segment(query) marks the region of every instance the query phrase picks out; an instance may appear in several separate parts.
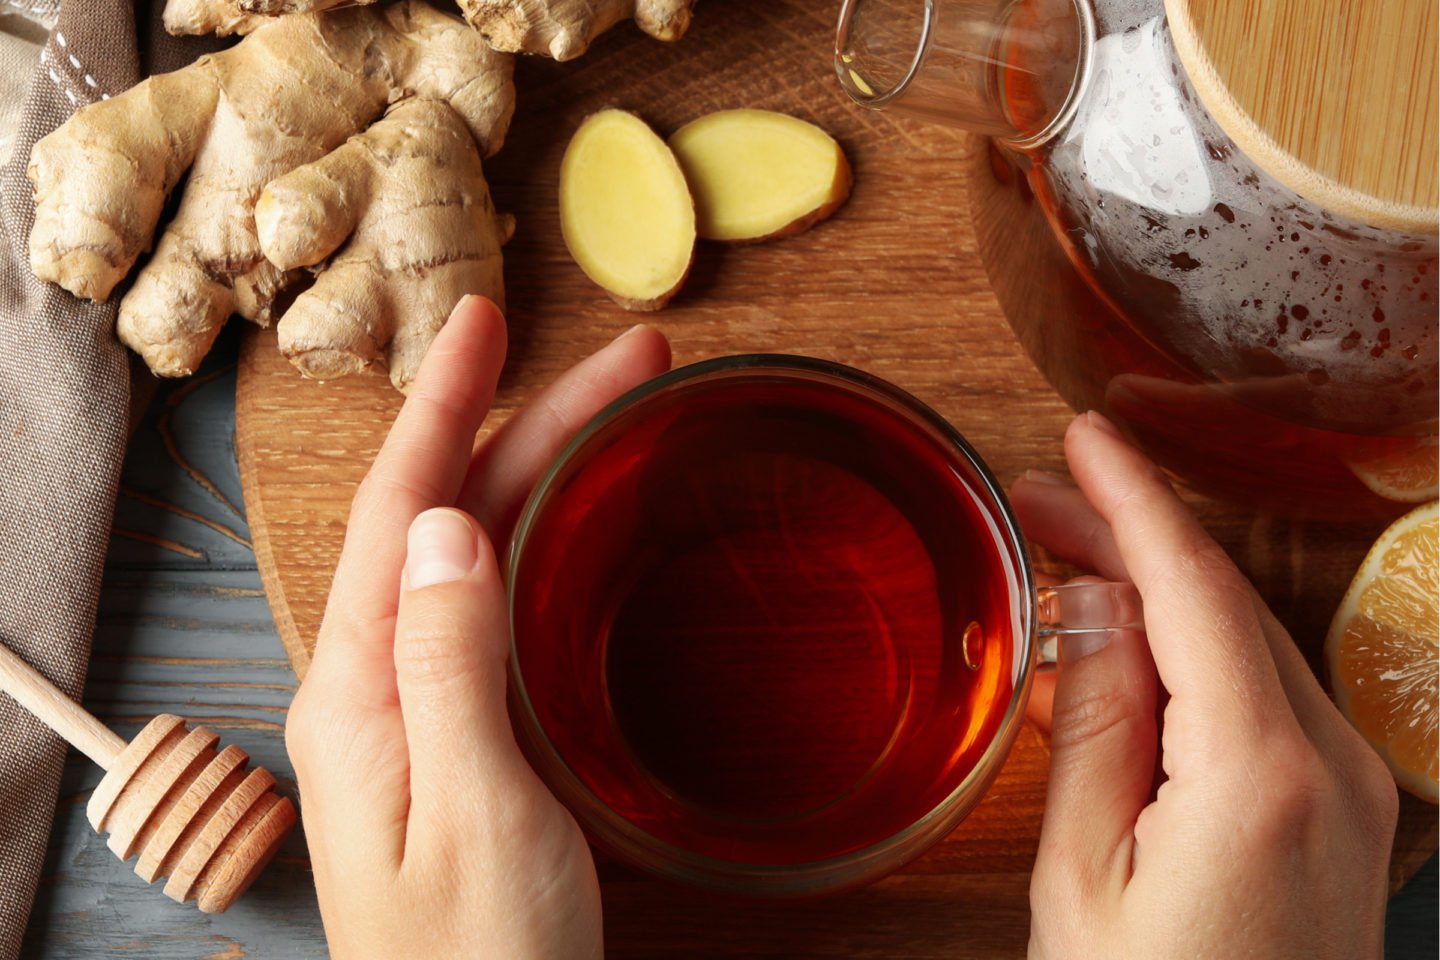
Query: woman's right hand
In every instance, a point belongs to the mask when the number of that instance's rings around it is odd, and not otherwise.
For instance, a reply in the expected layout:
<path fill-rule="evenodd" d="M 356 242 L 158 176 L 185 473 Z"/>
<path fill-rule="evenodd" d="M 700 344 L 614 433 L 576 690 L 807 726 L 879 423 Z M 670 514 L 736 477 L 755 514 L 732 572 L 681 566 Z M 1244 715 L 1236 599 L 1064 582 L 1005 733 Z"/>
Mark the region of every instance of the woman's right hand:
<path fill-rule="evenodd" d="M 1076 483 L 1030 473 L 1014 486 L 1013 502 L 1028 536 L 1059 558 L 1108 578 L 1133 580 L 1144 598 L 1146 633 L 1118 633 L 1108 642 L 1063 645 L 1054 693 L 1049 794 L 1031 890 L 1030 958 L 1064 960 L 1239 958 L 1339 960 L 1382 956 L 1389 854 L 1397 816 L 1397 791 L 1385 765 L 1333 706 L 1284 628 L 1155 467 L 1097 413 L 1077 417 L 1066 435 L 1066 455 Z"/>

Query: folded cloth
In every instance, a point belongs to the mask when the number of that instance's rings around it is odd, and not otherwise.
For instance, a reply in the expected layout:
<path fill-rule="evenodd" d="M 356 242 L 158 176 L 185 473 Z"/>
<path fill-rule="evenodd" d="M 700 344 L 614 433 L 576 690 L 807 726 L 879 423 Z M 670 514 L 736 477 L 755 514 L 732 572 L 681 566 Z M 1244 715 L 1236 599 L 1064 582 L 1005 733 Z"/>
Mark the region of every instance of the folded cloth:
<path fill-rule="evenodd" d="M 210 46 L 167 37 L 159 25 L 159 6 L 122 0 L 66 0 L 38 57 L 13 137 L 13 151 L 0 176 L 0 643 L 5 643 L 73 698 L 82 692 L 120 469 L 127 437 L 132 390 L 130 364 L 114 335 L 117 294 L 106 304 L 91 304 L 32 277 L 28 265 L 27 240 L 34 214 L 26 168 L 31 145 L 83 105 L 128 88 L 146 72 L 176 69 Z M 64 744 L 5 695 L 0 695 L 0 960 L 17 958 L 55 811 Z M 15 5 L 16 0 L 0 0 L 0 12 Z"/>
<path fill-rule="evenodd" d="M 18 128 L 26 91 L 38 59 L 39 52 L 58 16 L 59 0 L 0 0 L 0 166 L 11 156 L 15 133 Z"/>

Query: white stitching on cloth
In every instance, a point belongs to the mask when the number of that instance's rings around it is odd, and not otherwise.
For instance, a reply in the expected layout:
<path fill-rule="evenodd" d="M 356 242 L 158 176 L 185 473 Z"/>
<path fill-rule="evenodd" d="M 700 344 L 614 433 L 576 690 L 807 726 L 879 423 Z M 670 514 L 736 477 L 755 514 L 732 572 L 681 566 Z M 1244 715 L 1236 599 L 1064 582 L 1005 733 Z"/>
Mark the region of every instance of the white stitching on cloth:
<path fill-rule="evenodd" d="M 52 13 L 53 6 L 45 0 L 37 0 L 33 3 L 27 3 L 23 0 L 3 0 L 3 5 L 31 14 L 43 16 Z"/>
<path fill-rule="evenodd" d="M 93 101 L 96 93 L 102 101 L 110 99 L 110 94 L 100 88 L 99 84 L 74 53 L 68 51 L 63 58 L 53 55 L 48 44 L 40 52 L 40 61 L 48 77 L 71 104 L 78 107 Z M 62 32 L 55 30 L 51 36 L 61 50 L 68 50 L 68 43 Z M 62 77 L 56 70 L 57 66 L 67 74 Z M 4 0 L 11 3 L 16 0 Z"/>

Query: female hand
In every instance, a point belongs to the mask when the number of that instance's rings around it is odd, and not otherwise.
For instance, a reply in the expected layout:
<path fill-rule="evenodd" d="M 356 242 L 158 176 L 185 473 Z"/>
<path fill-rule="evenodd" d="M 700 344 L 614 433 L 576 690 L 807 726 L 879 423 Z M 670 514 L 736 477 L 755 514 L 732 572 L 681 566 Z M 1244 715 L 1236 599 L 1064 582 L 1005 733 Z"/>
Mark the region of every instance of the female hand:
<path fill-rule="evenodd" d="M 505 351 L 505 320 L 488 300 L 464 298 L 431 347 L 408 399 L 353 504 L 346 539 L 310 670 L 289 712 L 287 743 L 298 777 L 320 908 L 334 958 L 481 958 L 582 960 L 602 957 L 600 896 L 590 852 L 576 823 L 534 774 L 516 747 L 506 711 L 508 612 L 496 551 L 506 543 L 526 495 L 565 441 L 608 402 L 669 367 L 669 344 L 653 329 L 635 328 L 561 377 L 476 449 L 473 444 L 494 394 Z"/>
<path fill-rule="evenodd" d="M 1077 487 L 1047 475 L 1028 475 L 1013 488 L 1014 505 L 1028 536 L 1059 558 L 1112 579 L 1132 579 L 1144 598 L 1146 634 L 1118 633 L 1107 643 L 1081 640 L 1063 647 L 1054 696 L 1049 793 L 1031 891 L 1030 958 L 1266 958 L 1378 958 L 1382 951 L 1388 860 L 1397 814 L 1397 792 L 1385 765 L 1334 708 L 1283 627 L 1154 466 L 1121 438 L 1114 426 L 1094 412 L 1075 419 L 1066 435 L 1066 453 Z M 1157 738 L 1158 698 L 1166 693 L 1162 734 Z"/>

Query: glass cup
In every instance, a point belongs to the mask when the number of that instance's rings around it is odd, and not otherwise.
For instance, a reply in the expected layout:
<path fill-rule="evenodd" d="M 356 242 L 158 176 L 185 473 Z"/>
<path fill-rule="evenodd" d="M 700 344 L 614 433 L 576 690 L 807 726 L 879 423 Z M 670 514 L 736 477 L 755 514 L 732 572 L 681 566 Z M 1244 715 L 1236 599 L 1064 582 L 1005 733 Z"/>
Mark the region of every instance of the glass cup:
<path fill-rule="evenodd" d="M 1054 661 L 1065 635 L 1142 629 L 1140 597 L 1131 584 L 1090 582 L 1041 587 L 1035 581 L 1021 532 L 999 484 L 971 446 L 936 412 L 895 386 L 844 365 L 796 356 L 744 354 L 678 368 L 629 392 L 601 412 L 566 446 L 532 493 L 518 522 L 508 564 L 511 627 L 510 692 L 517 737 L 537 772 L 601 848 L 657 876 L 745 896 L 801 896 L 851 889 L 889 874 L 945 837 L 974 808 L 998 773 L 1019 730 L 1034 671 Z"/>

